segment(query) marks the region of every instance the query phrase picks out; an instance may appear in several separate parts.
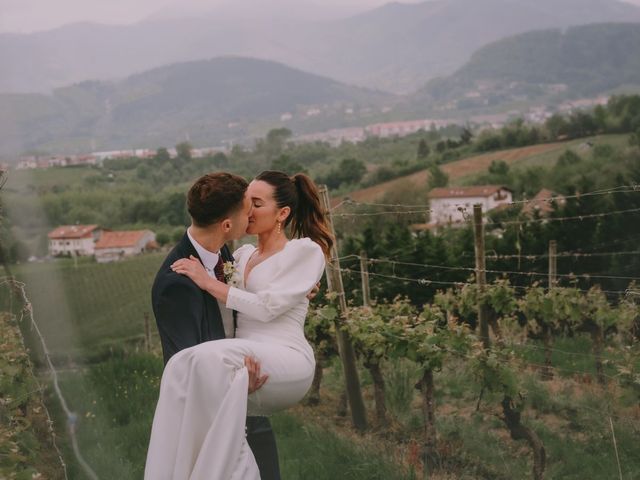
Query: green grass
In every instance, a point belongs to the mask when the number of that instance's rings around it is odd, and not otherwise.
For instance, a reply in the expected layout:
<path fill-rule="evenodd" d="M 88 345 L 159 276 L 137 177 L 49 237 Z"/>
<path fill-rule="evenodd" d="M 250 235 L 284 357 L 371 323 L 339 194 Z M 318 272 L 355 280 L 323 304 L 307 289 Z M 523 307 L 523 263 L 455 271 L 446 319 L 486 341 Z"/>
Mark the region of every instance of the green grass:
<path fill-rule="evenodd" d="M 596 145 L 608 144 L 616 148 L 627 146 L 628 144 L 629 135 L 608 134 L 610 135 L 600 135 L 569 141 L 558 148 L 550 151 L 535 155 L 516 161 L 513 165 L 513 170 L 517 171 L 525 168 L 534 167 L 550 167 L 554 166 L 559 156 L 566 150 L 571 150 L 583 156 L 589 154 L 591 150 L 581 150 L 580 146 L 590 141 Z"/>
<path fill-rule="evenodd" d="M 535 167 L 550 168 L 554 166 L 560 156 L 567 150 L 571 150 L 584 157 L 588 156 L 592 151 L 588 149 L 584 150 L 579 147 L 587 142 L 591 142 L 596 145 L 602 145 L 607 144 L 617 149 L 626 147 L 628 144 L 629 134 L 606 134 L 572 140 L 556 144 L 557 147 L 545 152 L 531 155 L 516 161 L 511 164 L 510 168 L 513 173 L 521 173 L 526 169 Z M 461 185 L 472 185 L 477 183 L 477 178 L 484 175 L 485 173 L 461 177 L 454 183 Z"/>
<path fill-rule="evenodd" d="M 82 184 L 86 178 L 96 175 L 101 173 L 99 169 L 92 167 L 56 167 L 56 168 L 25 170 L 15 170 L 11 171 L 4 189 L 8 192 L 18 191 L 22 192 L 30 190 L 33 191 L 49 191 L 54 188 L 62 189 L 77 186 Z"/>
<path fill-rule="evenodd" d="M 18 279 L 26 284 L 26 293 L 32 303 L 34 315 L 47 341 L 50 350 L 56 358 L 63 359 L 70 356 L 77 359 L 102 355 L 107 351 L 128 342 L 140 341 L 144 333 L 144 314 L 149 315 L 153 332 L 155 328 L 151 306 L 151 287 L 156 273 L 166 254 L 158 253 L 138 256 L 123 261 L 106 264 L 98 264 L 89 260 L 79 261 L 76 268 L 73 261 L 68 260 L 20 265 L 14 273 Z"/>
<path fill-rule="evenodd" d="M 81 453 L 101 479 L 142 479 L 151 424 L 157 399 L 162 363 L 158 357 L 146 354 L 136 354 L 129 356 L 118 356 L 82 371 L 64 373 L 61 384 L 71 408 L 79 415 L 78 436 Z M 338 437 L 334 433 L 316 426 L 306 424 L 292 415 L 282 413 L 272 417 L 273 428 L 276 433 L 283 480 L 328 480 L 341 479 L 360 480 L 389 479 L 408 480 L 415 477 L 398 473 L 398 466 L 390 462 L 385 454 L 371 451 Z M 84 479 L 84 475 L 74 461 L 70 461 L 70 478 Z M 58 411 L 58 426 L 64 423 Z M 67 451 L 66 459 L 73 459 L 71 451 Z"/>

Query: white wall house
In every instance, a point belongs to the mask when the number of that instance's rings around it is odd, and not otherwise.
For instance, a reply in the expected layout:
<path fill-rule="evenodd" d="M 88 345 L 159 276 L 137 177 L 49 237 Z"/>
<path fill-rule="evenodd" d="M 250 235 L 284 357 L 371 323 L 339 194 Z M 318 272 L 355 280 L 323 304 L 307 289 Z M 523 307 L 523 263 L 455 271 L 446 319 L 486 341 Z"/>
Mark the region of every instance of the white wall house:
<path fill-rule="evenodd" d="M 495 208 L 512 202 L 512 191 L 506 187 L 493 185 L 486 186 L 456 187 L 435 188 L 428 194 L 431 212 L 429 225 L 447 225 L 465 222 L 469 215 L 473 215 L 473 206 L 480 203 L 485 213 Z"/>
<path fill-rule="evenodd" d="M 127 257 L 140 254 L 150 248 L 155 248 L 155 233 L 149 230 L 136 230 L 134 231 L 112 231 L 104 232 L 102 236 L 95 246 L 95 259 L 100 263 L 104 263 L 118 260 Z"/>
<path fill-rule="evenodd" d="M 94 250 L 95 242 L 102 236 L 103 230 L 97 225 L 72 225 L 68 226 L 61 226 L 52 231 L 48 234 L 49 244 L 49 254 L 54 256 L 63 255 L 68 255 L 89 256 L 94 254 Z"/>

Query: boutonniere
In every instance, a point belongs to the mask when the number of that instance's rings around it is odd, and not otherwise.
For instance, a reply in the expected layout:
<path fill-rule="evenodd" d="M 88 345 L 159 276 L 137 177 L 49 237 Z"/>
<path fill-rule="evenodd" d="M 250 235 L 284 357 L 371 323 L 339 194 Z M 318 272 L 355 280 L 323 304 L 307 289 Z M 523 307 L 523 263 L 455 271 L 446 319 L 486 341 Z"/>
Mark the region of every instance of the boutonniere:
<path fill-rule="evenodd" d="M 225 280 L 228 285 L 235 287 L 239 287 L 240 283 L 239 273 L 238 273 L 235 262 L 228 261 L 223 263 L 223 271 Z"/>

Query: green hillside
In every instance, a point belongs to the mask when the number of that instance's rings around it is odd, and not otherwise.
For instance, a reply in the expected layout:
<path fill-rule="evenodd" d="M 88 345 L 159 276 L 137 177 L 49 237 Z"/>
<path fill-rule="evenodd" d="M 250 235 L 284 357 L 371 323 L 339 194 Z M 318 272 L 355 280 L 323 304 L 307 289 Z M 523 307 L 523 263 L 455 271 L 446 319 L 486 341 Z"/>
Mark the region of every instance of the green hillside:
<path fill-rule="evenodd" d="M 530 32 L 500 40 L 478 50 L 466 65 L 449 77 L 431 81 L 417 94 L 418 98 L 438 101 L 467 98 L 457 104 L 492 105 L 513 101 L 540 98 L 575 98 L 581 96 L 592 96 L 624 86 L 640 84 L 640 24 L 597 24 L 574 27 L 565 30 L 545 30 Z"/>
<path fill-rule="evenodd" d="M 346 85 L 327 78 L 307 73 L 273 62 L 244 58 L 225 57 L 170 65 L 144 72 L 114 83 L 89 81 L 58 89 L 51 95 L 33 94 L 0 94 L 0 154 L 20 153 L 25 151 L 78 152 L 127 148 L 170 146 L 188 138 L 197 145 L 214 145 L 228 138 L 241 138 L 253 135 L 268 124 L 278 124 L 283 113 L 290 113 L 311 124 L 324 121 L 335 112 L 342 113 L 346 105 L 377 105 L 393 96 Z M 308 108 L 313 106 L 322 109 L 322 115 L 306 115 Z"/>

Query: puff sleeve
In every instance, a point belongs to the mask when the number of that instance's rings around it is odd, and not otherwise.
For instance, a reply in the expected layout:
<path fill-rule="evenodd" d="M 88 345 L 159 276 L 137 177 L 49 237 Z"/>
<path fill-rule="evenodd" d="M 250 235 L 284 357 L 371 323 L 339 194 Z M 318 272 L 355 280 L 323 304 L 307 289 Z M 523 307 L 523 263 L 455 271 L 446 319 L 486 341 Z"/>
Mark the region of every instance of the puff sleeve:
<path fill-rule="evenodd" d="M 306 296 L 322 277 L 325 266 L 325 259 L 323 251 L 318 244 L 307 238 L 290 241 L 285 247 L 285 251 L 278 253 L 279 257 L 277 263 L 273 265 L 274 269 L 267 287 L 255 293 L 246 291 L 233 287 L 229 290 L 226 304 L 227 308 L 239 311 L 258 321 L 267 322 L 271 321 L 302 302 L 306 300 Z"/>

